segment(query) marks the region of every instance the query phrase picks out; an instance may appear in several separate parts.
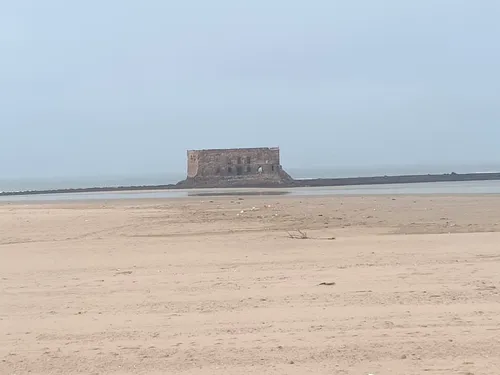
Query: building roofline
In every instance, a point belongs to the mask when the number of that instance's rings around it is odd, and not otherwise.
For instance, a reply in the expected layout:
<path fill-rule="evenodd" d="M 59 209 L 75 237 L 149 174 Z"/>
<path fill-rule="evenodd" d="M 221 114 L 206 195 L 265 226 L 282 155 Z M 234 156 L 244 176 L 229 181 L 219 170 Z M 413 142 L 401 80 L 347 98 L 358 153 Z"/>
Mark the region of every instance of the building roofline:
<path fill-rule="evenodd" d="M 254 147 L 250 148 L 227 148 L 207 149 L 194 149 L 186 150 L 189 152 L 208 152 L 237 151 L 249 151 L 262 150 L 279 151 L 279 147 Z"/>

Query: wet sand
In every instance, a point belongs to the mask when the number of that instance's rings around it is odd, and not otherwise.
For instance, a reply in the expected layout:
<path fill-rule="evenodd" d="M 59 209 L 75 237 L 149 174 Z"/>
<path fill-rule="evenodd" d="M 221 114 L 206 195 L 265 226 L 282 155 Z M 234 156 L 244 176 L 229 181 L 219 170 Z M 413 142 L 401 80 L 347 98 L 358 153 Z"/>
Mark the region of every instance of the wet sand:
<path fill-rule="evenodd" d="M 202 197 L 189 199 L 29 204 L 0 204 L 0 261 L 1 292 L 0 315 L 0 374 L 376 374 L 496 374 L 500 366 L 500 196 L 468 196 L 274 197 Z"/>

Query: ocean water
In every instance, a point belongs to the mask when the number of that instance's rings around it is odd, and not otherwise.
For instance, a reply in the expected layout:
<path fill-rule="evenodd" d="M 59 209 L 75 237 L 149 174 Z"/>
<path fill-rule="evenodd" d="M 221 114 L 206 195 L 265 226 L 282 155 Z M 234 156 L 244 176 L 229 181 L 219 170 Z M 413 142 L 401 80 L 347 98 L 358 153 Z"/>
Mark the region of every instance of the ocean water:
<path fill-rule="evenodd" d="M 136 186 L 174 184 L 185 178 L 185 172 L 181 170 L 171 172 L 135 175 L 99 176 L 64 177 L 30 178 L 0 178 L 0 191 L 19 191 L 98 187 Z M 372 176 L 418 174 L 462 173 L 485 172 L 500 172 L 500 164 L 486 163 L 475 165 L 441 165 L 391 166 L 365 167 L 361 166 L 347 167 L 330 167 L 326 166 L 296 167 L 283 167 L 293 178 L 300 179 Z"/>
<path fill-rule="evenodd" d="M 119 176 L 102 176 L 80 177 L 66 178 L 62 177 L 40 178 L 8 178 L 0 179 L 0 191 L 8 192 L 13 191 L 44 190 L 79 188 L 100 187 L 138 186 L 151 185 L 161 185 L 175 183 L 185 178 L 185 175 L 181 173 L 166 173 L 166 174 Z"/>

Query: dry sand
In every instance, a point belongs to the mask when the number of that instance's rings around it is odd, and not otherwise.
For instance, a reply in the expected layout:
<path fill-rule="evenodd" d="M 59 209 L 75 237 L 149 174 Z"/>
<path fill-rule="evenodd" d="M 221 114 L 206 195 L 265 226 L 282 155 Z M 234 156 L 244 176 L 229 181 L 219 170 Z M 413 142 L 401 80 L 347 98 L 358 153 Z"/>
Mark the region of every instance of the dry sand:
<path fill-rule="evenodd" d="M 0 204 L 0 263 L 1 291 L 0 314 L 0 374 L 383 374 L 499 374 L 500 366 L 500 232 L 500 196 L 419 197 L 304 197 L 198 198 L 187 200 L 164 200 L 42 204 Z M 307 232 L 307 239 L 291 239 L 286 232 L 298 229 Z"/>

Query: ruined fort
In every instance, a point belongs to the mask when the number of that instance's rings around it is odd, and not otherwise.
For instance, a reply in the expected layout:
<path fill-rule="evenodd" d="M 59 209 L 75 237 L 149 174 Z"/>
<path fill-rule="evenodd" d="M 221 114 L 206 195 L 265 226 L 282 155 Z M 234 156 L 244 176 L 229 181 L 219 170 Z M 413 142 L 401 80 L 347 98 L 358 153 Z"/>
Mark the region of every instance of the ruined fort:
<path fill-rule="evenodd" d="M 280 151 L 278 147 L 273 147 L 269 148 L 248 148 L 189 150 L 187 153 L 187 179 L 181 183 L 187 187 L 236 187 L 241 186 L 245 187 L 273 185 L 278 185 L 288 183 L 294 180 L 283 169 L 280 162 Z"/>

